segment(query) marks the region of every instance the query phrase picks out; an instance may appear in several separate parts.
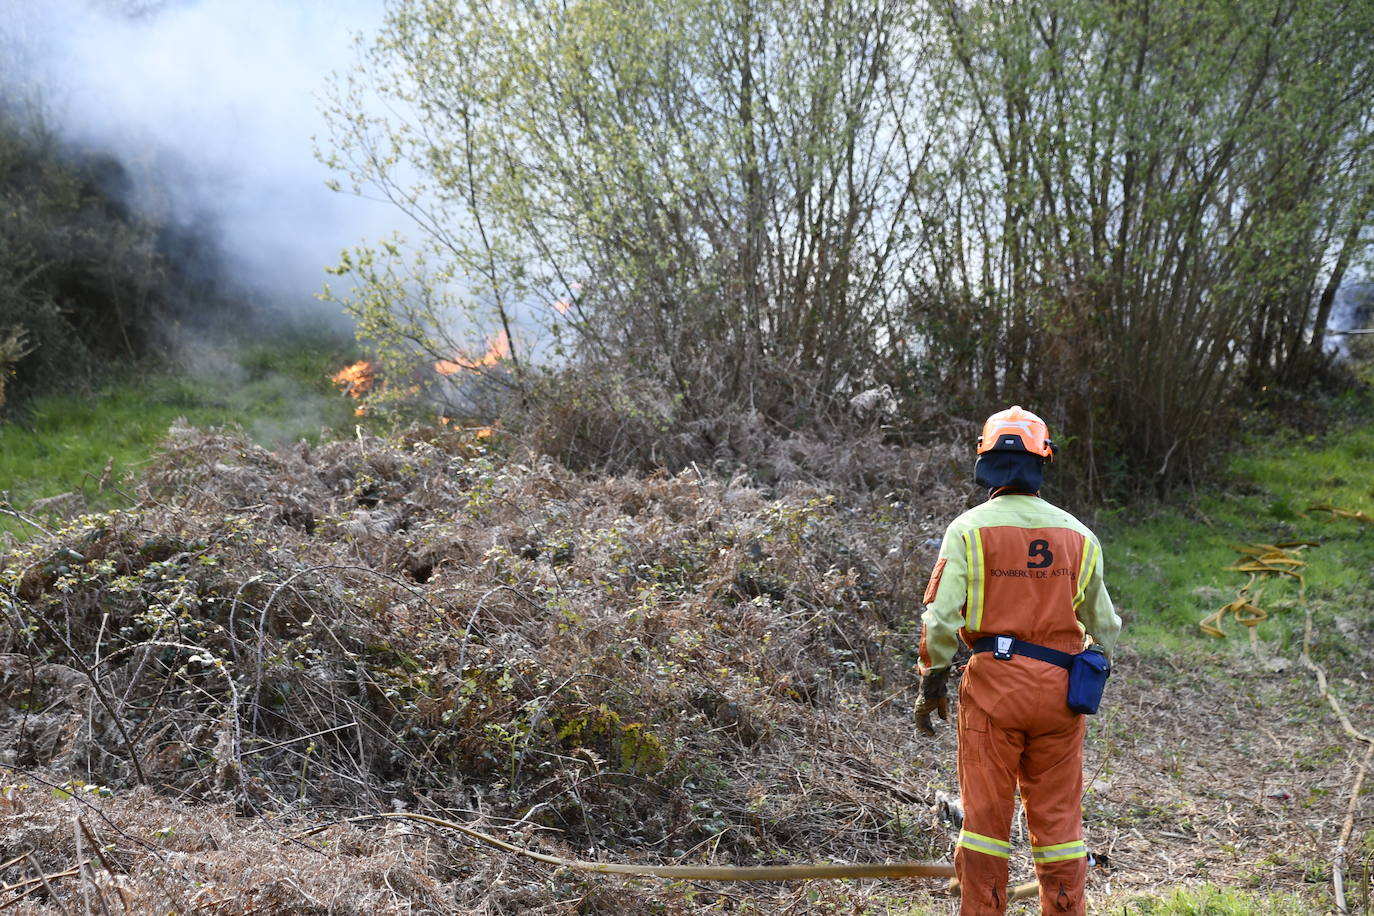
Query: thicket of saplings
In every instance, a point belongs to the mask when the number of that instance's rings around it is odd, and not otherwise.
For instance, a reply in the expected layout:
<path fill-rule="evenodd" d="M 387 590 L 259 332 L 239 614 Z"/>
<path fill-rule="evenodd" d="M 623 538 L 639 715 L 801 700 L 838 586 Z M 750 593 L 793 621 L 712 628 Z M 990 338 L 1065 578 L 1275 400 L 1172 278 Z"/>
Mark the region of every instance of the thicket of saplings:
<path fill-rule="evenodd" d="M 392 6 L 356 71 L 335 84 L 326 157 L 344 185 L 374 189 L 416 217 L 419 252 L 382 245 L 356 249 L 338 267 L 360 284 L 346 303 L 397 378 L 408 376 L 416 343 L 429 361 L 447 359 L 467 341 L 450 339 L 443 277 L 464 277 L 463 294 L 501 331 L 533 302 L 556 346 L 579 361 L 553 403 L 569 417 L 557 452 L 571 463 L 681 467 L 730 449 L 721 425 L 740 416 L 784 434 L 840 412 L 857 391 L 888 385 L 901 401 L 901 434 L 920 443 L 953 418 L 980 417 L 1015 400 L 1035 408 L 1074 441 L 1076 488 L 1090 495 L 1158 490 L 1205 473 L 1242 400 L 1262 390 L 1303 390 L 1325 372 L 1324 335 L 1338 288 L 1366 251 L 1374 159 L 1369 142 L 1374 104 L 1374 6 L 1178 0 L 1140 5 L 1064 0 L 1032 4 L 701 3 L 687 0 L 584 6 L 554 13 L 514 0 L 489 8 L 448 0 Z M 535 355 L 517 339 L 509 359 L 518 375 Z"/>

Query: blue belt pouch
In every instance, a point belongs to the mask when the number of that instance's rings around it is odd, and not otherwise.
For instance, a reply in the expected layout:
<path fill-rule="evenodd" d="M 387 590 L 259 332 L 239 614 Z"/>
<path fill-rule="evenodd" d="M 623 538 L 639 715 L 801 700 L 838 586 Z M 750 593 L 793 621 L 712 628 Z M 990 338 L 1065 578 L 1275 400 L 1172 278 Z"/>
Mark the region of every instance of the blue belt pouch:
<path fill-rule="evenodd" d="M 1091 715 L 1097 713 L 1111 669 L 1110 661 L 1100 649 L 1093 647 L 1072 657 L 1068 677 L 1068 706 L 1075 713 Z"/>

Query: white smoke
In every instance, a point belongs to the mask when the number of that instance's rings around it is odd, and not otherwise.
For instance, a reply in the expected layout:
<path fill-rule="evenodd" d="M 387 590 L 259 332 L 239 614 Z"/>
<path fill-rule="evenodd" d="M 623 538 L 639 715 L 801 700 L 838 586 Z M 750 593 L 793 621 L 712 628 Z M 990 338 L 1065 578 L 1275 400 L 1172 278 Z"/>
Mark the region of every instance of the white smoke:
<path fill-rule="evenodd" d="M 390 233 L 401 221 L 387 205 L 333 192 L 324 187 L 330 172 L 314 158 L 312 136 L 326 133 L 318 102 L 330 73 L 347 69 L 354 59 L 353 35 L 373 31 L 383 18 L 380 0 L 0 0 L 0 88 L 9 100 L 37 98 L 48 126 L 75 147 L 113 154 L 130 172 L 134 205 L 171 222 L 211 229 L 236 280 L 274 305 L 310 308 L 341 248 Z"/>
<path fill-rule="evenodd" d="M 1337 292 L 1328 326 L 1330 333 L 1326 342 L 1326 349 L 1346 357 L 1350 352 L 1351 339 L 1343 333 L 1352 330 L 1367 329 L 1374 324 L 1374 283 L 1362 277 L 1356 280 L 1348 280 Z"/>

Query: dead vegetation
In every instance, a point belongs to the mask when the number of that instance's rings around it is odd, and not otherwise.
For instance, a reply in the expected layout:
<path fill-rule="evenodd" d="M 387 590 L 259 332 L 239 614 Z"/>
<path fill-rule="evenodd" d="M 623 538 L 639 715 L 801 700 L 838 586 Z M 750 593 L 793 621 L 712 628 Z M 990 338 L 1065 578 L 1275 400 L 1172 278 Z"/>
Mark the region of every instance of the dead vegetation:
<path fill-rule="evenodd" d="M 259 842 L 283 841 L 269 826 L 401 808 L 525 830 L 529 843 L 559 852 L 746 863 L 944 857 L 946 838 L 932 826 L 907 728 L 913 593 L 944 520 L 966 496 L 943 485 L 951 456 L 864 444 L 870 476 L 902 485 L 840 503 L 813 483 L 780 481 L 767 492 L 741 474 L 730 480 L 693 468 L 675 476 L 585 478 L 544 459 L 492 454 L 468 433 L 433 430 L 393 442 L 367 437 L 270 454 L 237 435 L 173 428 L 164 452 L 142 480 L 135 509 L 79 518 L 4 558 L 5 625 L 0 660 L 0 726 L 15 785 L 41 778 L 102 809 L 153 808 L 167 800 L 256 820 Z M 415 885 L 395 898 L 423 908 L 433 880 L 451 903 L 476 859 L 433 837 L 445 865 L 413 861 Z M 38 842 L 30 831 L 6 849 L 54 847 L 43 867 L 78 864 L 81 833 L 65 813 Z M 350 911 L 328 895 L 270 904 L 273 911 Z M 489 883 L 478 881 L 493 912 L 518 912 Z M 538 903 L 553 904 L 557 882 L 539 881 Z M 33 869 L 13 862 L 4 880 Z M 64 894 L 60 883 L 32 898 Z"/>
<path fill-rule="evenodd" d="M 934 816 L 938 792 L 954 789 L 952 729 L 921 742 L 909 726 L 917 592 L 944 525 L 966 500 L 953 453 L 888 449 L 873 441 L 846 448 L 844 462 L 865 460 L 869 486 L 820 487 L 821 445 L 801 442 L 812 468 L 763 485 L 741 473 L 609 477 L 574 474 L 547 459 L 492 451 L 471 434 L 443 429 L 266 452 L 236 434 L 174 428 L 130 510 L 76 518 L 4 555 L 0 649 L 0 907 L 16 912 L 407 913 L 923 912 L 935 883 L 851 882 L 727 886 L 587 876 L 526 861 L 416 823 L 342 824 L 351 815 L 407 810 L 457 820 L 549 854 L 619 861 L 731 864 L 947 858 L 952 835 Z M 1331 841 L 1346 809 L 1351 755 L 1299 664 L 1240 660 L 1186 671 L 1126 646 L 1109 705 L 1089 732 L 1088 843 L 1115 867 L 1091 879 L 1098 900 L 1205 880 L 1324 897 Z M 1369 863 L 1350 853 L 1351 899 L 1367 908 Z M 1343 684 L 1370 660 L 1348 653 L 1332 677 Z M 1370 705 L 1354 703 L 1350 715 L 1367 730 Z"/>

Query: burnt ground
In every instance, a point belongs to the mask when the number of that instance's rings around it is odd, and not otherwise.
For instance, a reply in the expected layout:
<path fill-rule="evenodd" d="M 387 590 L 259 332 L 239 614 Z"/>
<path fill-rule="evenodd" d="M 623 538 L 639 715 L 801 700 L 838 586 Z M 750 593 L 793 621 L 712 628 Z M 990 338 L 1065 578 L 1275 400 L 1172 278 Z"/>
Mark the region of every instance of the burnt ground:
<path fill-rule="evenodd" d="M 911 729 L 913 609 L 940 530 L 965 501 L 950 454 L 866 447 L 864 469 L 833 485 L 835 456 L 808 442 L 778 445 L 785 474 L 769 484 L 697 473 L 631 479 L 575 475 L 539 458 L 494 454 L 460 432 L 436 431 L 394 442 L 368 438 L 268 454 L 235 435 L 176 429 L 129 511 L 43 521 L 51 532 L 10 549 L 3 561 L 5 628 L 0 637 L 0 905 L 17 913 L 111 912 L 304 913 L 944 913 L 955 907 L 939 881 L 729 885 L 591 876 L 483 848 L 448 831 L 409 821 L 340 822 L 369 812 L 418 812 L 457 821 L 547 854 L 609 861 L 738 864 L 947 858 L 954 832 L 938 818 L 938 797 L 955 787 L 953 729 L 923 740 Z M 1105 708 L 1089 728 L 1086 811 L 1089 847 L 1111 863 L 1089 879 L 1095 912 L 1138 911 L 1141 896 L 1202 884 L 1298 896 L 1313 913 L 1331 910 L 1331 867 L 1363 746 L 1345 734 L 1296 646 L 1228 645 L 1178 658 L 1131 645 L 1129 626 Z M 1371 733 L 1369 623 L 1323 621 L 1318 607 L 1313 652 L 1356 730 Z M 1357 806 L 1345 876 L 1352 912 L 1369 912 L 1372 806 Z M 1030 878 L 1025 858 L 1013 857 L 1016 880 Z"/>

